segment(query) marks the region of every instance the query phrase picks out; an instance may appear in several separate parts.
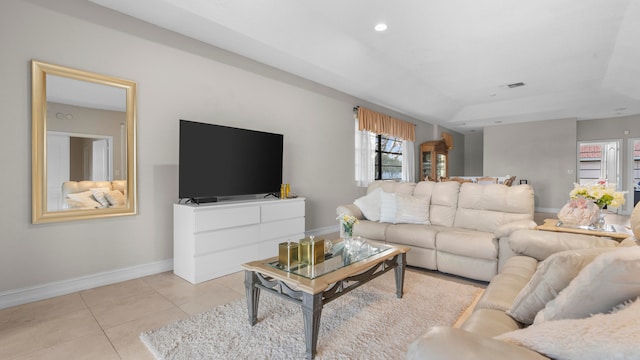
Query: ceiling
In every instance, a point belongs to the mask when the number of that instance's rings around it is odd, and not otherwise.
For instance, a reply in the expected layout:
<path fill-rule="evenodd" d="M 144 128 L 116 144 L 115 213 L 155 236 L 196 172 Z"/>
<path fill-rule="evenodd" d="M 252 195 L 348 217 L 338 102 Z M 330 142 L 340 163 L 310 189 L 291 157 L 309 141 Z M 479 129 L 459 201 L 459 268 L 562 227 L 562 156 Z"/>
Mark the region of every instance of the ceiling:
<path fill-rule="evenodd" d="M 462 133 L 470 133 L 491 125 L 569 118 L 583 120 L 640 114 L 640 1 L 631 0 L 349 0 L 300 1 L 295 0 L 88 0 L 95 3 L 244 56 L 426 122 L 438 124 Z M 374 32 L 374 24 L 386 22 L 388 31 Z M 520 82 L 526 85 L 512 88 L 507 85 Z"/>

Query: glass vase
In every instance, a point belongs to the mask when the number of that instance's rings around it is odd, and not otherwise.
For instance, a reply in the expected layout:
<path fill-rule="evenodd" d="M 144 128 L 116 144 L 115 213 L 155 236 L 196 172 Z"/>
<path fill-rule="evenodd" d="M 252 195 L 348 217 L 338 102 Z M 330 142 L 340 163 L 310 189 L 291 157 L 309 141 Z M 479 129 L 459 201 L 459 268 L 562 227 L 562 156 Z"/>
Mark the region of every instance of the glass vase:
<path fill-rule="evenodd" d="M 594 224 L 593 224 L 596 230 L 603 231 L 605 230 L 605 222 L 606 224 L 605 218 L 607 214 L 606 213 L 602 207 L 598 207 L 599 212 L 596 220 Z"/>

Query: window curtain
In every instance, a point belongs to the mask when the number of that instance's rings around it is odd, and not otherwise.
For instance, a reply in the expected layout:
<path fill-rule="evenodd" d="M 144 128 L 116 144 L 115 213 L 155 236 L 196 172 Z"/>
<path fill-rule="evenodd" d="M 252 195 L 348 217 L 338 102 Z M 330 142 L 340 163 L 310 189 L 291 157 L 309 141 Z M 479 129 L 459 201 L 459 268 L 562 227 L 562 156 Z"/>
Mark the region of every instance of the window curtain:
<path fill-rule="evenodd" d="M 402 160 L 402 181 L 415 182 L 415 152 L 414 141 L 403 140 L 402 147 L 402 151 L 403 155 Z"/>
<path fill-rule="evenodd" d="M 365 130 L 377 134 L 382 134 L 408 141 L 415 142 L 415 125 L 405 121 L 399 120 L 387 115 L 362 107 L 357 107 L 357 117 L 359 121 L 359 130 L 361 131 Z"/>
<path fill-rule="evenodd" d="M 375 154 L 376 134 L 383 134 L 403 140 L 402 151 L 403 155 L 402 159 L 402 181 L 415 182 L 415 151 L 414 147 L 415 137 L 415 125 L 411 123 L 395 119 L 391 117 L 362 107 L 358 107 L 355 122 L 355 146 L 356 182 L 357 186 L 366 187 L 375 180 L 374 168 L 375 166 Z"/>
<path fill-rule="evenodd" d="M 362 187 L 366 187 L 375 180 L 374 170 L 375 158 L 375 134 L 368 131 L 360 131 L 358 118 L 356 116 L 355 123 L 355 171 L 356 185 Z"/>

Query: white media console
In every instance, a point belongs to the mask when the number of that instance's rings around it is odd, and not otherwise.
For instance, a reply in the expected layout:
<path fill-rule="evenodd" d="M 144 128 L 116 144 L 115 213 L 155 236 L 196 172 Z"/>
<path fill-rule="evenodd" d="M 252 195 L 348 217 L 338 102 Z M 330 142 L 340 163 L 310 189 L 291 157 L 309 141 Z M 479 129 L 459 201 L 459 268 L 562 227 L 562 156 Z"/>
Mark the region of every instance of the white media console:
<path fill-rule="evenodd" d="M 174 273 L 194 284 L 242 270 L 241 264 L 259 259 L 277 256 L 279 242 L 298 241 L 305 236 L 305 198 L 240 201 L 233 201 L 198 205 L 190 204 L 174 204 Z"/>

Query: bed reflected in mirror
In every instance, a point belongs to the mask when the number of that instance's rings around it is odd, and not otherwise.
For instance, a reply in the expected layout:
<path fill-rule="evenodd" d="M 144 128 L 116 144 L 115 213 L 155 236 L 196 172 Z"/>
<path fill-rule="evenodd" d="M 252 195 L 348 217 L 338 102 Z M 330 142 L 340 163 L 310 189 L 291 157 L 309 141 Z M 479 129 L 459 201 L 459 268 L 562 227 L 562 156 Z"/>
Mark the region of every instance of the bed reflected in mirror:
<path fill-rule="evenodd" d="M 40 62 L 32 61 L 33 99 L 32 111 L 33 161 L 33 202 L 32 223 L 76 220 L 109 216 L 131 215 L 136 213 L 135 143 L 135 83 L 130 81 Z"/>

